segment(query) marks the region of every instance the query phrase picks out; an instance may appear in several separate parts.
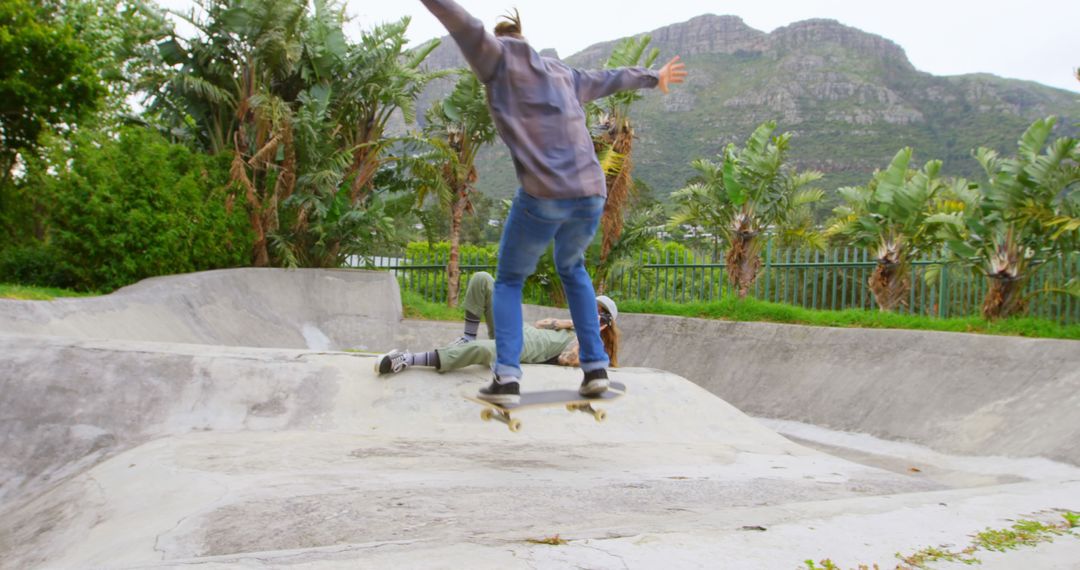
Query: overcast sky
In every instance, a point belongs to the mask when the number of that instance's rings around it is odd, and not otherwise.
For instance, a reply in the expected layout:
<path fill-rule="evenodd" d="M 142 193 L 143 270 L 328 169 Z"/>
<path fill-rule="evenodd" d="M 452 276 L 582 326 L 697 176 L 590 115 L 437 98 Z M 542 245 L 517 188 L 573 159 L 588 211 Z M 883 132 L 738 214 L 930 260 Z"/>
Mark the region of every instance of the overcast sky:
<path fill-rule="evenodd" d="M 536 48 L 554 47 L 563 58 L 595 43 L 641 33 L 708 13 L 739 16 L 751 27 L 767 32 L 807 18 L 830 18 L 892 40 L 902 46 L 917 69 L 939 75 L 987 72 L 1005 77 L 1031 80 L 1080 93 L 1080 83 L 1074 76 L 1074 69 L 1080 66 L 1080 0 L 1049 0 L 1020 2 L 997 0 L 910 0 L 899 3 L 884 3 L 872 0 L 731 0 L 727 2 L 698 0 L 458 0 L 461 5 L 492 27 L 499 16 L 515 6 L 520 10 L 525 34 Z M 413 17 L 410 36 L 416 43 L 446 34 L 437 20 L 428 13 L 419 0 L 347 0 L 347 12 L 354 17 L 350 33 L 407 15 Z M 190 6 L 189 0 L 161 0 L 161 4 L 172 7 Z"/>

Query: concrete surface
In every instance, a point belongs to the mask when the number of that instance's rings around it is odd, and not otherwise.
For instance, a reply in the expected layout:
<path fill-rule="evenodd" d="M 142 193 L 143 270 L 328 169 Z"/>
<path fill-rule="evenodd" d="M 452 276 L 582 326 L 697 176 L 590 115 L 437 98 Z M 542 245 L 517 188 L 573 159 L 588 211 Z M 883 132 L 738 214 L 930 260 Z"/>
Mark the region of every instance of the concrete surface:
<path fill-rule="evenodd" d="M 520 434 L 479 421 L 479 407 L 461 398 L 488 379 L 480 367 L 443 375 L 416 368 L 388 378 L 373 374 L 374 356 L 337 349 L 430 348 L 459 334 L 458 324 L 402 321 L 397 287 L 387 275 L 348 271 L 236 270 L 154 279 L 103 298 L 47 302 L 0 301 L 0 549 L 0 568 L 384 568 L 565 568 L 800 568 L 806 559 L 895 567 L 894 554 L 939 545 L 966 545 L 979 529 L 1008 527 L 1015 518 L 1060 519 L 1059 509 L 1080 510 L 1080 473 L 1075 456 L 1076 421 L 1065 414 L 1075 403 L 1077 344 L 949 335 L 922 340 L 884 331 L 842 331 L 716 323 L 624 315 L 624 367 L 612 374 L 630 387 L 630 396 L 608 405 L 607 423 L 559 409 L 525 412 Z M 1071 535 L 1035 549 L 985 557 L 988 568 L 1079 568 L 1080 540 Z M 574 385 L 580 374 L 568 368 L 529 366 L 525 372 L 529 389 Z M 681 351 L 700 349 L 701 362 L 675 358 Z M 557 535 L 567 543 L 556 546 L 529 542 Z M 935 365 L 941 384 L 959 384 L 928 390 Z M 897 351 L 872 352 L 886 338 Z M 913 362 L 878 362 L 920 354 Z M 727 391 L 736 407 L 713 395 Z M 547 310 L 530 307 L 530 318 Z"/>
<path fill-rule="evenodd" d="M 660 368 L 688 378 L 751 416 L 788 420 L 888 439 L 918 443 L 951 454 L 1045 457 L 1080 466 L 1080 342 L 937 332 L 827 328 L 626 314 L 619 317 L 623 336 L 622 365 Z M 529 307 L 530 319 L 550 315 L 552 309 Z"/>

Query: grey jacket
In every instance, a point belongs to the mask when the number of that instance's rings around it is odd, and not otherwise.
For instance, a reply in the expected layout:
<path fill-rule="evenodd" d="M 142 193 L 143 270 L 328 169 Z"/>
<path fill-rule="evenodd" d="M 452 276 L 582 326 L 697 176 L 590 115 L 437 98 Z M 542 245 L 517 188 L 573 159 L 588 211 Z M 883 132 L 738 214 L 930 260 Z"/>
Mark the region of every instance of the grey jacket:
<path fill-rule="evenodd" d="M 524 191 L 537 198 L 556 199 L 606 195 L 606 184 L 586 123 L 584 103 L 624 90 L 655 87 L 659 80 L 658 72 L 642 68 L 628 68 L 585 71 L 574 69 L 555 59 L 541 56 L 524 41 L 506 37 L 497 38 L 485 30 L 481 21 L 472 16 L 453 0 L 420 0 L 441 21 L 460 48 L 468 63 L 487 89 L 489 107 L 499 134 L 510 150 L 518 178 Z"/>

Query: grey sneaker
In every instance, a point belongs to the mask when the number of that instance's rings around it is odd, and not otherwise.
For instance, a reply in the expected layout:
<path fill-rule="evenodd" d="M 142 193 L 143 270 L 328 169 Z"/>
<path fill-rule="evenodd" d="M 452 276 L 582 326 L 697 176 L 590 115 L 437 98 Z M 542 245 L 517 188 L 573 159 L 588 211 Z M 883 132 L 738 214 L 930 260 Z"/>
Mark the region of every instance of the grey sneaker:
<path fill-rule="evenodd" d="M 463 336 L 456 339 L 447 345 L 447 347 L 454 347 L 464 345 L 474 341 L 473 339 L 469 339 Z"/>
<path fill-rule="evenodd" d="M 606 369 L 602 368 L 594 371 L 584 373 L 584 377 L 581 385 L 579 389 L 579 394 L 586 397 L 593 397 L 601 395 L 609 388 L 610 382 L 608 378 Z"/>
<path fill-rule="evenodd" d="M 406 351 L 400 351 L 395 349 L 377 358 L 375 366 L 375 372 L 380 375 L 395 373 L 405 370 L 409 366 L 407 359 L 409 353 Z"/>

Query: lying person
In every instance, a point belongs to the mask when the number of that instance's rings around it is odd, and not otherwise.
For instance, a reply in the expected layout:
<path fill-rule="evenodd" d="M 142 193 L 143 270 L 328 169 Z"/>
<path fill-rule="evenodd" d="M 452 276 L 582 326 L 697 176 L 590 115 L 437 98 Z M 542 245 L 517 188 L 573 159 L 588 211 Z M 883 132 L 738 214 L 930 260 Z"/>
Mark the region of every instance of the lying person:
<path fill-rule="evenodd" d="M 426 352 L 416 353 L 396 349 L 380 356 L 374 369 L 380 375 L 398 373 L 410 366 L 434 367 L 439 373 L 474 365 L 491 366 L 496 360 L 492 308 L 494 278 L 486 272 L 479 272 L 470 277 L 463 307 L 465 311 L 465 328 L 463 336 L 446 346 Z M 579 366 L 579 347 L 572 320 L 549 318 L 537 321 L 534 325 L 523 325 L 523 348 L 520 362 L 534 364 L 551 364 L 575 367 Z M 596 299 L 601 338 L 612 367 L 617 366 L 620 332 L 615 323 L 618 312 L 615 302 L 607 296 L 600 296 Z M 480 315 L 484 315 L 488 328 L 489 339 L 477 339 Z"/>

